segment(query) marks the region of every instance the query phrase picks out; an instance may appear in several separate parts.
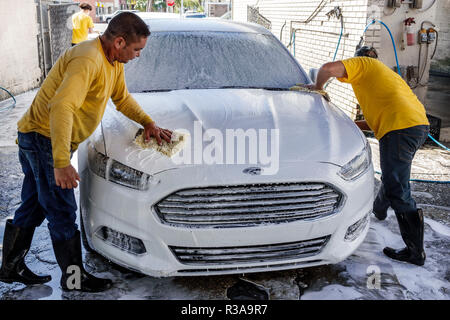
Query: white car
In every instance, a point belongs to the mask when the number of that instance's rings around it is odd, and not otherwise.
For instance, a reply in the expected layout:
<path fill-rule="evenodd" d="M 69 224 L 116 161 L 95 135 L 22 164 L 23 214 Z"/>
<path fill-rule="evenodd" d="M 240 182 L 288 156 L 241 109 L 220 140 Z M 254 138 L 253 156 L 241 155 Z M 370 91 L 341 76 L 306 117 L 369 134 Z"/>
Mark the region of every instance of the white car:
<path fill-rule="evenodd" d="M 175 13 L 161 12 L 140 12 L 136 13 L 142 20 L 158 19 L 180 19 L 180 14 Z"/>
<path fill-rule="evenodd" d="M 368 229 L 373 200 L 374 178 L 369 145 L 365 137 L 349 117 L 319 94 L 287 90 L 297 83 L 312 83 L 304 70 L 274 35 L 261 26 L 224 20 L 194 19 L 148 20 L 152 33 L 140 57 L 128 63 L 125 68 L 128 89 L 143 108 L 161 127 L 189 134 L 183 149 L 170 158 L 153 149 L 144 149 L 133 143 L 140 126 L 116 110 L 112 102 L 108 103 L 101 125 L 79 148 L 80 200 L 82 233 L 85 246 L 121 266 L 155 277 L 212 275 L 257 272 L 299 268 L 340 262 L 354 252 L 364 239 Z"/>
<path fill-rule="evenodd" d="M 110 14 L 106 14 L 101 16 L 101 21 L 104 22 L 109 23 L 112 18 L 116 16 L 116 15 L 120 13 L 125 12 L 139 13 L 141 11 L 137 10 L 127 10 L 124 9 L 120 10 L 116 10 L 114 13 Z"/>

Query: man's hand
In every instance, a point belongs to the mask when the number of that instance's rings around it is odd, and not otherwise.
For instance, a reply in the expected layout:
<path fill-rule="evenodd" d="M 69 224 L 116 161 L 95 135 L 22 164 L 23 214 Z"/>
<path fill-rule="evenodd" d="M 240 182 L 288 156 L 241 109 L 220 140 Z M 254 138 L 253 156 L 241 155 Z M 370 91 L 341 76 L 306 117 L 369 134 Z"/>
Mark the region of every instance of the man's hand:
<path fill-rule="evenodd" d="M 54 168 L 54 173 L 56 185 L 62 188 L 63 189 L 70 189 L 75 188 L 79 185 L 78 184 L 76 180 L 80 181 L 81 180 L 77 172 L 73 166 L 71 165 L 68 166 L 64 168 Z"/>
<path fill-rule="evenodd" d="M 323 88 L 319 88 L 316 84 L 304 84 L 306 85 L 302 85 L 306 88 L 310 90 L 323 90 Z"/>
<path fill-rule="evenodd" d="M 155 137 L 155 140 L 156 138 L 158 144 L 161 145 L 162 143 L 162 139 L 163 139 L 170 144 L 172 133 L 173 132 L 167 129 L 163 129 L 157 126 L 156 126 L 155 122 L 151 122 L 151 123 L 145 126 L 144 129 L 144 136 L 145 142 L 148 142 L 151 136 Z"/>

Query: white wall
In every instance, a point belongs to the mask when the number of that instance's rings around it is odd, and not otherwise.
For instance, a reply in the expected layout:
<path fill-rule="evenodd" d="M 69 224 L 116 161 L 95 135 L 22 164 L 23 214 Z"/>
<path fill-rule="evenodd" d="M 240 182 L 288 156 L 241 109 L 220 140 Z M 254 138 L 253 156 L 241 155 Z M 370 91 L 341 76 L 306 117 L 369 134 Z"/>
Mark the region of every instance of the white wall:
<path fill-rule="evenodd" d="M 437 0 L 430 10 L 426 10 L 434 0 L 423 0 L 423 8 L 419 10 L 411 9 L 406 3 L 394 11 L 385 6 L 389 0 L 328 0 L 326 5 L 314 19 L 308 24 L 293 23 L 293 28 L 301 28 L 296 33 L 296 45 L 295 56 L 307 72 L 311 68 L 319 68 L 324 62 L 332 61 L 339 36 L 325 32 L 340 33 L 340 22 L 335 19 L 328 20 L 325 14 L 336 6 L 340 6 L 344 17 L 344 34 L 348 33 L 348 37 L 343 37 L 336 60 L 352 57 L 365 27 L 373 18 L 380 19 L 391 29 L 397 50 L 400 66 L 418 66 L 419 47 L 418 43 L 401 50 L 401 41 L 404 28 L 403 21 L 408 17 L 415 17 L 416 23 L 413 27 L 416 39 L 422 21 L 428 20 L 440 26 L 439 45 L 436 59 L 449 59 L 450 53 L 450 0 Z M 258 7 L 260 13 L 272 22 L 272 32 L 279 38 L 282 25 L 287 22 L 283 30 L 282 41 L 286 46 L 289 42 L 290 28 L 290 22 L 294 20 L 306 20 L 322 0 L 233 0 L 233 20 L 242 21 L 247 21 L 247 5 Z M 378 23 L 369 28 L 365 36 L 366 45 L 373 45 L 379 52 L 380 60 L 390 67 L 396 66 L 394 53 L 389 33 Z M 356 114 L 356 100 L 350 86 L 334 80 L 327 89 L 334 103 L 352 117 Z M 430 63 L 428 58 L 422 81 L 425 86 L 418 86 L 414 91 L 421 101 L 425 100 Z M 427 54 L 426 45 L 422 45 L 422 64 Z M 434 48 L 434 43 L 428 47 L 428 57 L 432 54 Z M 427 24 L 425 28 L 431 27 Z"/>
<path fill-rule="evenodd" d="M 306 24 L 292 22 L 292 27 L 299 30 L 295 33 L 295 56 L 307 72 L 312 68 L 318 68 L 323 64 L 333 60 L 340 33 L 340 21 L 336 19 L 328 19 L 326 14 L 336 6 L 340 6 L 344 17 L 344 34 L 349 35 L 342 38 L 336 60 L 352 57 L 363 30 L 367 23 L 367 14 L 368 0 L 343 0 L 339 1 L 328 1 L 326 5 L 310 23 Z M 282 41 L 285 45 L 289 44 L 291 21 L 305 21 L 322 1 L 320 0 L 233 0 L 233 20 L 242 21 L 247 21 L 247 5 L 257 5 L 261 14 L 272 22 L 272 31 L 276 37 L 280 38 L 280 33 L 282 26 L 286 22 L 282 35 Z M 333 102 L 352 118 L 356 115 L 356 99 L 350 85 L 341 83 L 334 79 L 327 88 Z M 294 55 L 293 45 L 290 49 Z M 332 32 L 337 34 L 323 33 L 325 32 Z"/>
<path fill-rule="evenodd" d="M 36 6 L 33 0 L 21 0 L 19 5 L 7 0 L 0 0 L 0 44 L 1 48 L 0 71 L 0 86 L 4 87 L 14 94 L 22 93 L 38 86 L 40 82 L 41 72 L 39 65 L 37 42 L 37 35 Z M 0 91 L 0 100 L 10 96 Z"/>
<path fill-rule="evenodd" d="M 427 53 L 427 45 L 423 44 L 419 45 L 417 41 L 420 28 L 423 21 L 429 21 L 437 25 L 436 15 L 437 9 L 437 4 L 443 0 L 437 0 L 430 9 L 425 11 L 434 0 L 423 0 L 423 5 L 422 9 L 411 9 L 408 4 L 404 4 L 395 10 L 383 7 L 388 0 L 369 0 L 369 17 L 374 16 L 381 20 L 388 26 L 392 33 L 396 45 L 399 63 L 402 66 L 418 66 L 418 62 L 420 47 L 422 45 L 421 58 L 421 74 L 424 69 L 423 77 L 421 83 L 423 84 L 412 90 L 424 104 L 427 88 L 427 84 L 429 77 L 430 60 L 434 47 L 435 43 L 429 45 Z M 391 68 L 396 65 L 394 52 L 391 39 L 386 29 L 381 27 L 379 23 L 374 27 L 370 27 L 367 36 L 368 43 L 375 43 L 380 47 L 379 54 L 381 60 Z M 414 46 L 407 46 L 402 50 L 401 42 L 403 37 L 404 27 L 403 21 L 409 17 L 413 17 L 416 22 L 413 26 L 415 41 Z M 379 33 L 379 38 L 370 38 L 371 30 L 377 29 Z M 424 24 L 424 28 L 428 29 L 432 25 L 428 24 Z M 379 10 L 372 14 L 371 8 Z M 428 62 L 424 64 L 425 59 Z"/>
<path fill-rule="evenodd" d="M 450 0 L 437 0 L 436 17 L 436 21 L 439 28 L 439 32 L 438 45 L 437 50 L 432 62 L 432 69 L 438 71 L 450 74 Z"/>

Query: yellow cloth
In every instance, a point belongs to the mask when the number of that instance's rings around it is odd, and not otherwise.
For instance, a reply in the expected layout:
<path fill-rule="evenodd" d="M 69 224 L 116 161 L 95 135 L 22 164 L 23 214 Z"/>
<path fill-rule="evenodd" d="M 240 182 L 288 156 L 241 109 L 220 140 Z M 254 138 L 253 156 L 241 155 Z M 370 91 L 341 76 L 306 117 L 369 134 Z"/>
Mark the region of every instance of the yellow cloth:
<path fill-rule="evenodd" d="M 37 94 L 30 107 L 18 123 L 18 130 L 23 133 L 34 131 L 51 138 L 54 164 L 54 168 L 62 168 L 70 165 L 70 151 L 76 150 L 79 144 L 91 135 L 102 119 L 107 102 L 110 97 L 115 104 L 117 109 L 129 118 L 145 126 L 152 121 L 129 93 L 125 84 L 123 64 L 115 61 L 114 66 L 109 63 L 103 51 L 99 37 L 82 43 L 69 49 L 60 57 L 52 68 Z"/>
<path fill-rule="evenodd" d="M 338 78 L 339 81 L 349 83 L 352 85 L 356 97 L 360 105 L 367 123 L 374 132 L 376 138 L 380 140 L 388 132 L 420 125 L 429 125 L 424 106 L 406 83 L 398 74 L 376 59 L 368 57 L 355 57 L 341 61 L 345 67 L 348 77 L 346 78 Z"/>
<path fill-rule="evenodd" d="M 72 34 L 72 43 L 77 44 L 88 39 L 88 29 L 90 28 L 94 28 L 93 20 L 90 16 L 86 14 L 82 11 L 79 12 L 72 15 L 72 25 L 73 29 Z"/>
<path fill-rule="evenodd" d="M 290 91 L 299 91 L 311 93 L 316 93 L 322 95 L 326 100 L 330 102 L 331 100 L 328 94 L 325 90 L 311 90 L 305 87 L 305 84 L 304 84 L 298 83 L 300 84 L 296 84 L 296 85 L 289 88 Z"/>

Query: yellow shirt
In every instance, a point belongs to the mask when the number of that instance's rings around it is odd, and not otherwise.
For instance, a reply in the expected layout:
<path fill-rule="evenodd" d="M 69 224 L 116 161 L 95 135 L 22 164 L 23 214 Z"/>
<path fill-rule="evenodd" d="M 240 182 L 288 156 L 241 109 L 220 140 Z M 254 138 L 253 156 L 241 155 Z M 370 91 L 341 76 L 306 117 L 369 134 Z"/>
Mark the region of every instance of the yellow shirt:
<path fill-rule="evenodd" d="M 62 168 L 70 165 L 70 151 L 76 150 L 79 144 L 91 135 L 102 119 L 107 102 L 110 97 L 115 104 L 117 109 L 129 118 L 145 126 L 152 121 L 129 93 L 125 84 L 123 64 L 115 61 L 114 66 L 109 63 L 103 51 L 99 37 L 82 43 L 67 50 L 57 61 L 50 71 L 28 110 L 18 122 L 18 131 L 25 133 L 34 131 L 51 138 L 54 168 Z"/>
<path fill-rule="evenodd" d="M 379 140 L 387 133 L 394 130 L 398 130 L 420 125 L 429 125 L 424 106 L 406 83 L 398 74 L 376 59 L 368 57 L 355 57 L 341 61 L 345 67 L 348 77 L 346 78 L 338 78 L 339 81 L 349 83 L 352 85 L 356 97 L 360 105 L 367 123 L 374 132 L 375 136 Z"/>
<path fill-rule="evenodd" d="M 88 29 L 90 28 L 94 28 L 94 25 L 91 17 L 82 11 L 79 12 L 72 15 L 72 24 L 73 28 L 72 37 L 72 43 L 78 44 L 79 43 L 88 39 Z"/>

